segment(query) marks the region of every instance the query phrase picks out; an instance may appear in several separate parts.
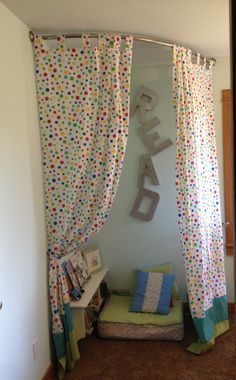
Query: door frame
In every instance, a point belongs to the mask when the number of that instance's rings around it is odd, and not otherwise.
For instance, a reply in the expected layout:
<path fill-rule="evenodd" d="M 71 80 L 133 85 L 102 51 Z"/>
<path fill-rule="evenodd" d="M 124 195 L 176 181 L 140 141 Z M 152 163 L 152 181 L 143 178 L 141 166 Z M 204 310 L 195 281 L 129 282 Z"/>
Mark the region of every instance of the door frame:
<path fill-rule="evenodd" d="M 233 226 L 234 234 L 233 233 L 234 241 L 234 303 L 236 296 L 236 271 L 235 248 L 235 240 L 236 210 L 236 204 L 235 200 L 236 188 L 236 132 L 235 134 L 236 128 L 236 18 L 235 14 L 236 10 L 236 4 L 234 0 L 230 0 L 230 26 L 231 48 L 231 77 L 232 99 L 232 110 L 233 132 L 233 163 L 234 189 L 233 194 L 234 192 L 233 202 L 234 216 L 233 220 L 234 224 Z M 236 321 L 236 313 L 234 313 L 234 318 Z"/>

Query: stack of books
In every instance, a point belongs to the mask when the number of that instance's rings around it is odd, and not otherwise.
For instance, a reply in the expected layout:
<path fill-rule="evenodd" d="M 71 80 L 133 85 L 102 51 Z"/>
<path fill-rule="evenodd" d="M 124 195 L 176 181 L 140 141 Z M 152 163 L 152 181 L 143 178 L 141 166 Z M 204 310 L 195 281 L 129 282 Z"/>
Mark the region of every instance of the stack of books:
<path fill-rule="evenodd" d="M 84 291 L 84 286 L 87 282 L 90 277 L 90 275 L 85 261 L 80 251 L 79 251 L 73 255 L 69 260 L 63 262 L 62 265 L 65 275 L 67 283 L 68 289 L 70 295 L 73 300 L 79 300 L 81 297 Z"/>
<path fill-rule="evenodd" d="M 94 312 L 92 305 L 89 305 L 84 311 L 85 330 L 85 331 L 87 335 L 90 335 L 92 333 L 94 324 L 97 318 Z"/>

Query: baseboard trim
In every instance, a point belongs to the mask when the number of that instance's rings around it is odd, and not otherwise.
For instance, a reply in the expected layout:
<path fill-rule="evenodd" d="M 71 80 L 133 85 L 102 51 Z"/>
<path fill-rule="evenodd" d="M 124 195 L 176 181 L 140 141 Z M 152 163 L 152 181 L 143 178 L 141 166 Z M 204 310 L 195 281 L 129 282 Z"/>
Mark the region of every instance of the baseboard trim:
<path fill-rule="evenodd" d="M 229 302 L 228 305 L 228 310 L 229 314 L 234 314 L 235 310 L 235 303 L 233 302 Z"/>
<path fill-rule="evenodd" d="M 51 363 L 50 363 L 43 376 L 41 379 L 42 380 L 53 380 L 55 379 L 54 368 L 53 364 Z"/>

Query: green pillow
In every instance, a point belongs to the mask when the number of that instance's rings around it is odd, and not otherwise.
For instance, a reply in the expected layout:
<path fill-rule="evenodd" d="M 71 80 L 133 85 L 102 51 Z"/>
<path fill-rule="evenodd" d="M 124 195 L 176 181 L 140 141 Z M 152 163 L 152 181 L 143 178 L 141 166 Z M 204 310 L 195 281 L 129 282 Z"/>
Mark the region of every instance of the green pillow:
<path fill-rule="evenodd" d="M 143 271 L 150 272 L 169 274 L 174 274 L 174 268 L 172 263 L 165 263 L 159 265 L 150 267 L 142 268 Z M 172 293 L 173 299 L 181 299 L 176 280 L 174 280 L 173 290 Z"/>

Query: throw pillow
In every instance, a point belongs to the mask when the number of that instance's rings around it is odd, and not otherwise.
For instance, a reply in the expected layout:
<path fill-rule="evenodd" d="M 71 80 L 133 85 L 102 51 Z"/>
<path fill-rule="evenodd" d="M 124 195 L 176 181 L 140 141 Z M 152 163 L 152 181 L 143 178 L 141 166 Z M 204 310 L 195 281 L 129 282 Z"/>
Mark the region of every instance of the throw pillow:
<path fill-rule="evenodd" d="M 145 312 L 161 314 L 165 315 L 169 313 L 171 296 L 173 287 L 174 275 L 172 274 L 165 274 L 161 273 L 147 272 L 139 270 L 137 273 L 136 284 L 131 306 L 129 311 L 134 312 Z"/>
<path fill-rule="evenodd" d="M 172 263 L 166 263 L 162 264 L 150 267 L 142 268 L 143 271 L 148 272 L 162 273 L 169 274 L 173 274 L 174 272 L 174 268 Z M 181 299 L 178 287 L 176 280 L 174 280 L 173 290 L 172 293 L 173 301 L 176 299 Z"/>

